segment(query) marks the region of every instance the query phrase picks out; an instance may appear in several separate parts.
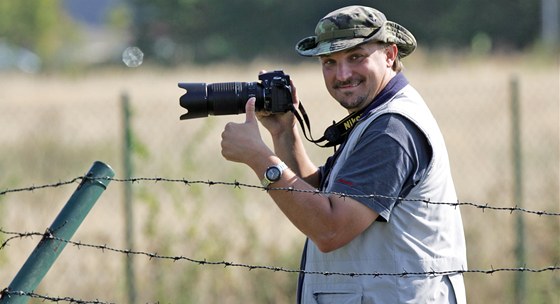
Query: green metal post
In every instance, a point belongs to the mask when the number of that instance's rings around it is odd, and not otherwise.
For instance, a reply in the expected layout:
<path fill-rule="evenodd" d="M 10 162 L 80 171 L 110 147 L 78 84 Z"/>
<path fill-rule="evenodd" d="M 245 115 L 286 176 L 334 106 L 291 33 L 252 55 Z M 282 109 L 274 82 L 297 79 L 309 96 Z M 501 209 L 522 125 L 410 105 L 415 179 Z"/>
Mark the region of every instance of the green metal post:
<path fill-rule="evenodd" d="M 8 292 L 4 292 L 0 299 L 0 304 L 14 304 L 25 303 L 29 300 L 28 293 L 33 292 L 46 274 L 67 244 L 64 240 L 69 241 L 85 218 L 101 194 L 106 188 L 114 174 L 113 170 L 107 165 L 96 160 L 82 181 L 49 228 L 42 239 L 28 258 L 7 289 Z"/>
<path fill-rule="evenodd" d="M 129 180 L 132 176 L 133 169 L 132 158 L 132 139 L 131 112 L 129 102 L 129 96 L 124 92 L 121 97 L 123 117 L 123 128 L 124 132 L 123 141 L 123 161 L 124 177 Z M 132 183 L 124 183 L 124 202 L 125 224 L 125 233 L 126 245 L 129 250 L 134 250 L 133 226 L 132 189 Z M 125 255 L 125 275 L 128 303 L 132 304 L 136 303 L 136 295 L 135 280 L 133 256 L 131 255 Z"/>
<path fill-rule="evenodd" d="M 522 153 L 521 136 L 521 124 L 519 98 L 519 83 L 518 78 L 514 76 L 510 80 L 511 100 L 512 128 L 512 148 L 513 156 L 514 178 L 514 197 L 517 207 L 521 208 L 523 204 Z M 517 242 L 515 251 L 517 260 L 518 267 L 525 267 L 526 262 L 525 249 L 525 233 L 523 215 L 519 212 L 516 219 L 516 226 Z M 514 289 L 515 291 L 515 302 L 519 304 L 526 303 L 526 278 L 525 273 L 520 271 L 516 273 Z"/>

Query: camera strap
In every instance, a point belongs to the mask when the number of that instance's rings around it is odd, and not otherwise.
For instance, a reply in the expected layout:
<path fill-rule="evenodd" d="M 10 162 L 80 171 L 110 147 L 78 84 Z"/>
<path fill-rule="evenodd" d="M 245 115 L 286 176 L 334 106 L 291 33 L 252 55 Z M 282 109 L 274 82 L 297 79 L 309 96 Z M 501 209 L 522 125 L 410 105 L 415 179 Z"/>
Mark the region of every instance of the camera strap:
<path fill-rule="evenodd" d="M 317 140 L 313 139 L 311 132 L 311 125 L 307 114 L 301 102 L 300 103 L 297 111 L 293 106 L 291 111 L 295 116 L 299 123 L 303 131 L 303 133 L 306 139 L 320 147 L 333 147 L 343 143 L 347 136 L 366 109 L 352 113 L 338 122 L 333 121 L 333 125 L 329 126 L 325 131 L 323 136 Z"/>

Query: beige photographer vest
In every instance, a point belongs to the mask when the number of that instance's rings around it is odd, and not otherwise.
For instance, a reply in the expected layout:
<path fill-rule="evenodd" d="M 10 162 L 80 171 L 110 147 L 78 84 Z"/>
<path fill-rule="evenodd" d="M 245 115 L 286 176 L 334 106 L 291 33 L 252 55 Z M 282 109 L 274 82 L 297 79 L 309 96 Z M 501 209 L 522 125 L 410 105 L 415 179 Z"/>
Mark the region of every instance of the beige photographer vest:
<path fill-rule="evenodd" d="M 430 293 L 434 286 L 434 276 L 426 275 L 387 275 L 388 274 L 444 272 L 467 269 L 465 242 L 460 211 L 456 206 L 428 204 L 424 201 L 456 203 L 457 198 L 450 170 L 448 156 L 443 137 L 435 120 L 422 98 L 411 85 L 407 85 L 394 96 L 391 100 L 377 108 L 354 127 L 330 174 L 326 190 L 329 191 L 332 182 L 345 162 L 353 160 L 349 156 L 367 126 L 379 116 L 386 113 L 396 113 L 409 119 L 425 134 L 432 148 L 433 155 L 426 174 L 405 199 L 395 205 L 387 222 L 375 222 L 361 234 L 343 247 L 328 253 L 322 253 L 310 239 L 306 254 L 305 272 L 317 272 L 321 274 L 306 273 L 303 281 L 302 296 L 302 303 L 437 303 L 437 300 L 430 300 Z M 461 275 L 450 276 L 459 304 L 464 302 L 464 288 Z M 379 274 L 386 275 L 323 275 L 327 272 L 332 273 Z"/>

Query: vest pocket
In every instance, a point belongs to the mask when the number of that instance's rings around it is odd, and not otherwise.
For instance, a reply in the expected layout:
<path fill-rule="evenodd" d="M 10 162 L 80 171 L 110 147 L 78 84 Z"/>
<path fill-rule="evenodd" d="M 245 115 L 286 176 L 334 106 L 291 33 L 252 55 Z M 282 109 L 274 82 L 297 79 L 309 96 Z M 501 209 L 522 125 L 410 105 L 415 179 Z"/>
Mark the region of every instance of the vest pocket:
<path fill-rule="evenodd" d="M 324 285 L 313 288 L 313 298 L 316 304 L 357 304 L 362 303 L 362 290 L 360 285 L 352 284 L 334 284 L 330 286 L 324 286 Z"/>

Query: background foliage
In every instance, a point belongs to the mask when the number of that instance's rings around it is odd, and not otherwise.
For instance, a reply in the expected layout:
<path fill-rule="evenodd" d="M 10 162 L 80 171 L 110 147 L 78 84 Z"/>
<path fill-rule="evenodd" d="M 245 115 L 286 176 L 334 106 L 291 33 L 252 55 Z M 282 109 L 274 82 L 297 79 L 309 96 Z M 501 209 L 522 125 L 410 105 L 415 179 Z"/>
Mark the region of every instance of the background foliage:
<path fill-rule="evenodd" d="M 210 61 L 249 61 L 262 57 L 293 61 L 302 60 L 292 49 L 297 41 L 312 34 L 317 21 L 328 12 L 345 5 L 360 4 L 373 6 L 384 12 L 391 19 L 412 30 L 423 50 L 446 48 L 457 51 L 466 50 L 485 53 L 496 51 L 511 53 L 521 51 L 540 43 L 541 21 L 541 5 L 543 0 L 495 0 L 490 2 L 482 0 L 433 0 L 429 1 L 411 0 L 375 1 L 338 0 L 320 1 L 276 0 L 117 0 L 99 2 L 110 7 L 104 12 L 105 26 L 115 30 L 120 30 L 121 40 L 137 45 L 145 52 L 147 60 L 163 64 L 192 63 L 206 63 Z M 28 48 L 38 53 L 47 66 L 62 65 L 61 59 L 68 58 L 69 44 L 78 40 L 76 29 L 63 10 L 65 3 L 74 3 L 69 0 L 34 1 L 30 0 L 5 0 L 0 3 L 0 39 Z"/>
<path fill-rule="evenodd" d="M 69 44 L 78 40 L 77 33 L 72 26 L 72 22 L 66 15 L 59 0 L 38 1 L 30 0 L 8 0 L 4 1 L 0 1 L 0 42 L 8 43 L 16 45 L 32 50 L 38 54 L 47 66 L 51 66 L 61 62 L 69 49 Z"/>
<path fill-rule="evenodd" d="M 227 58 L 243 60 L 261 56 L 272 56 L 297 60 L 292 48 L 299 39 L 311 35 L 318 20 L 332 10 L 347 5 L 360 4 L 373 6 L 384 12 L 390 20 L 398 22 L 411 30 L 424 47 L 437 47 L 470 48 L 472 43 L 481 37 L 491 42 L 495 49 L 508 50 L 520 50 L 535 43 L 540 30 L 539 16 L 540 0 L 497 0 L 489 2 L 482 0 L 443 0 L 421 1 L 417 0 L 371 1 L 347 1 L 249 0 L 219 1 L 215 0 L 176 0 L 172 1 L 160 0 L 131 0 L 132 6 L 137 12 L 134 26 L 137 43 L 147 50 L 155 52 L 161 38 L 178 45 L 173 57 L 159 57 L 168 61 L 183 60 L 185 56 L 196 62 Z"/>

